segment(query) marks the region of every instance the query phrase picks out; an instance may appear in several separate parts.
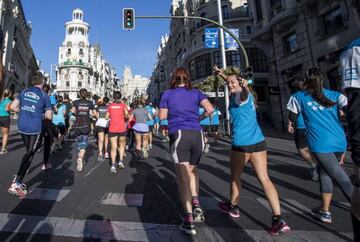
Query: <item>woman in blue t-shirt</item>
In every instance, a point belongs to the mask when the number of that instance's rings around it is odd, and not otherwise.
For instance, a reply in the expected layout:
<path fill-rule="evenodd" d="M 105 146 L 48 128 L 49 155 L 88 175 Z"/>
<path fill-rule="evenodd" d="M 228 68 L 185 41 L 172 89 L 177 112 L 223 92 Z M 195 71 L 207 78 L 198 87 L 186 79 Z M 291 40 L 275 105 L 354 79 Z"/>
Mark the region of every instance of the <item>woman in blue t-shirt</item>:
<path fill-rule="evenodd" d="M 272 222 L 272 226 L 268 233 L 275 235 L 279 235 L 290 231 L 290 229 L 281 215 L 280 203 L 277 191 L 275 187 L 268 176 L 266 143 L 262 131 L 257 122 L 256 114 L 255 99 L 247 84 L 247 80 L 241 75 L 233 73 L 227 76 L 218 67 L 214 66 L 214 75 L 220 75 L 228 84 L 231 95 L 229 110 L 231 115 L 232 125 L 231 174 L 230 197 L 229 201 L 223 202 L 219 202 L 219 207 L 221 211 L 228 214 L 232 217 L 238 218 L 240 216 L 238 204 L 240 199 L 240 195 L 241 183 L 240 178 L 246 164 L 250 161 L 262 186 L 273 213 Z"/>
<path fill-rule="evenodd" d="M 0 101 L 0 125 L 2 133 L 2 147 L 0 151 L 0 154 L 4 154 L 7 153 L 7 147 L 8 139 L 10 124 L 10 106 L 11 102 L 10 98 L 12 94 L 11 90 L 5 89 L 3 93 L 2 99 Z"/>
<path fill-rule="evenodd" d="M 332 197 L 333 185 L 333 180 L 339 185 L 348 201 L 350 201 L 353 187 L 347 175 L 339 163 L 341 159 L 342 154 L 346 151 L 347 143 L 344 131 L 341 123 L 339 119 L 339 110 L 347 105 L 347 98 L 341 93 L 325 89 L 323 87 L 324 76 L 319 69 L 313 68 L 308 70 L 308 78 L 306 82 L 304 91 L 297 92 L 291 98 L 288 104 L 287 108 L 290 112 L 289 118 L 293 123 L 297 118 L 300 113 L 303 116 L 308 137 L 308 142 L 310 150 L 317 161 L 319 166 L 320 185 L 320 189 L 322 196 L 322 205 L 320 209 L 314 211 L 315 215 L 323 222 L 328 223 L 332 223 L 332 217 L 329 210 Z"/>

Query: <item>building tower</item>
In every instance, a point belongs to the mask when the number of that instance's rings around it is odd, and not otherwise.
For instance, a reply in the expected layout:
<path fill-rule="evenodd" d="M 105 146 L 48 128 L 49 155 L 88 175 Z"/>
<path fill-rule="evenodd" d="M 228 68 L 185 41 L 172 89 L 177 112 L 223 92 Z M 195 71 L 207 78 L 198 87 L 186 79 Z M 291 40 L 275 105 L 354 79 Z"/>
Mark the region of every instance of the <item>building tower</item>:
<path fill-rule="evenodd" d="M 83 21 L 83 11 L 80 9 L 74 9 L 72 16 L 72 21 L 66 22 L 65 26 L 66 30 L 65 35 L 65 39 L 59 49 L 59 57 L 57 79 L 57 90 L 60 95 L 67 94 L 73 100 L 78 98 L 78 92 L 81 88 L 85 88 L 90 91 L 93 91 L 94 84 L 93 83 L 93 69 L 91 64 L 92 60 L 91 59 L 89 39 L 89 24 Z"/>

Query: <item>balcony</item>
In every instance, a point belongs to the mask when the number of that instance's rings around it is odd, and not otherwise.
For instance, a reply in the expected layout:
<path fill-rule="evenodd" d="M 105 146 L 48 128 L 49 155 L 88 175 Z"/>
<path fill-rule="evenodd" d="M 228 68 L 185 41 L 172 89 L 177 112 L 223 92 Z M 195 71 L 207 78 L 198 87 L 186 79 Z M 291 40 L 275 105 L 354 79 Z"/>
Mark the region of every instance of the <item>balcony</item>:
<path fill-rule="evenodd" d="M 226 21 L 239 19 L 248 18 L 250 17 L 249 11 L 245 10 L 247 11 L 236 11 L 224 14 L 223 17 L 223 21 L 226 22 Z M 206 25 L 212 24 L 211 23 L 206 21 L 202 21 L 196 24 L 196 29 L 198 29 Z M 218 15 L 210 17 L 208 19 L 216 21 L 218 21 Z"/>
<path fill-rule="evenodd" d="M 58 66 L 59 70 L 63 68 L 72 67 L 78 67 L 88 69 L 90 73 L 90 75 L 92 75 L 92 71 L 93 69 L 91 65 L 87 63 L 85 63 L 81 61 L 66 61 L 64 62 L 59 64 Z"/>

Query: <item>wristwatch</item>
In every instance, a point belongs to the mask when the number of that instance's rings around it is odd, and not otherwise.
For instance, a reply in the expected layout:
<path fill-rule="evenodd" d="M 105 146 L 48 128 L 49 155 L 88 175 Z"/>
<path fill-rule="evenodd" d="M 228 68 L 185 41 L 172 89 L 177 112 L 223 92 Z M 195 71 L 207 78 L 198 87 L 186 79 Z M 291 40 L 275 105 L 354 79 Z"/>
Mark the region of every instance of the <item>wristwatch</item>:
<path fill-rule="evenodd" d="M 351 174 L 353 175 L 349 175 L 351 176 L 349 177 L 352 184 L 356 187 L 360 187 L 360 180 L 355 174 Z"/>

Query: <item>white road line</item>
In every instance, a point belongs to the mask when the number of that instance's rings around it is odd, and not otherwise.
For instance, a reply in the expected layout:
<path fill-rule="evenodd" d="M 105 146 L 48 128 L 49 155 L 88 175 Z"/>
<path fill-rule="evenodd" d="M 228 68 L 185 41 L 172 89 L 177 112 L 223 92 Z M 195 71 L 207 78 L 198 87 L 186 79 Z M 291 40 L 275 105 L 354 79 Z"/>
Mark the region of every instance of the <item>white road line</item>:
<path fill-rule="evenodd" d="M 99 161 L 101 162 L 97 162 L 99 163 L 93 167 L 84 177 L 85 178 L 88 176 L 96 169 L 101 165 L 102 165 L 104 161 Z"/>
<path fill-rule="evenodd" d="M 42 200 L 55 201 L 60 202 L 63 198 L 69 194 L 70 190 L 64 189 L 59 190 L 57 189 L 39 188 L 35 188 L 30 190 L 25 199 L 33 199 Z"/>
<path fill-rule="evenodd" d="M 102 204 L 105 205 L 113 205 L 122 206 L 137 207 L 141 207 L 143 203 L 143 194 L 134 194 L 116 193 L 106 193 L 103 197 L 101 201 Z"/>

